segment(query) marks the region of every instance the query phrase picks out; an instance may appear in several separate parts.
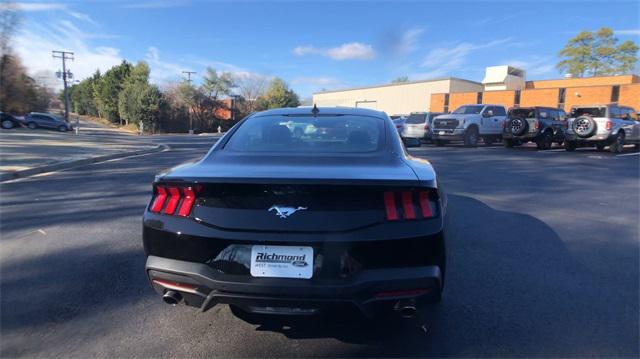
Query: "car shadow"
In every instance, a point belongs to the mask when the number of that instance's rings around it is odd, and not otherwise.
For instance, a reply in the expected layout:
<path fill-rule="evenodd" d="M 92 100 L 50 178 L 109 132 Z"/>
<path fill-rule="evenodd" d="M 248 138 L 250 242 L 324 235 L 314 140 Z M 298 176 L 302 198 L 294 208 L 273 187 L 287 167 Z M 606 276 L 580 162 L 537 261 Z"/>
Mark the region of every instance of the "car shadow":
<path fill-rule="evenodd" d="M 288 320 L 277 318 L 255 326 L 256 331 L 277 332 L 291 339 L 332 338 L 359 346 L 352 351 L 332 354 L 336 356 L 404 356 L 413 357 L 436 356 L 494 356 L 499 353 L 504 356 L 524 356 L 605 355 L 624 356 L 637 354 L 638 320 L 626 316 L 625 310 L 607 311 L 607 319 L 595 313 L 603 307 L 610 306 L 613 296 L 594 294 L 593 286 L 602 284 L 586 267 L 572 257 L 554 230 L 537 218 L 524 214 L 496 210 L 480 201 L 465 196 L 449 195 L 448 256 L 447 282 L 442 303 L 419 311 L 419 315 L 409 320 L 389 319 L 373 323 L 352 315 L 336 315 L 312 319 L 305 318 Z M 617 305 L 629 306 L 631 297 L 615 301 Z M 626 349 L 619 346 L 620 339 L 630 344 Z M 530 340 L 534 332 L 536 341 Z"/>

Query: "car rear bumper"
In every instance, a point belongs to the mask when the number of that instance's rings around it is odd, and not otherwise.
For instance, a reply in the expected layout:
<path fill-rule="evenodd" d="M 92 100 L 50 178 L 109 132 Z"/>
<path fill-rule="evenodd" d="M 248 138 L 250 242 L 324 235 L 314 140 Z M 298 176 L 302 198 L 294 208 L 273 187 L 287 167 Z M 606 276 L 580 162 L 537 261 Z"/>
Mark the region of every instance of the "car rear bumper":
<path fill-rule="evenodd" d="M 434 129 L 431 136 L 433 140 L 460 140 L 464 139 L 464 135 L 465 131 L 464 129 Z"/>
<path fill-rule="evenodd" d="M 613 142 L 615 140 L 615 136 L 608 134 L 598 134 L 585 138 L 577 136 L 575 133 L 565 133 L 565 140 L 575 142 L 587 144 L 591 143 L 593 144 L 600 143 L 604 143 L 608 144 Z"/>
<path fill-rule="evenodd" d="M 382 310 L 388 310 L 401 300 L 413 300 L 419 305 L 438 300 L 440 296 L 443 278 L 439 266 L 433 265 L 416 267 L 376 269 L 364 270 L 349 278 L 313 280 L 274 278 L 260 278 L 242 275 L 231 275 L 222 273 L 205 264 L 152 256 L 147 257 L 146 272 L 155 291 L 162 295 L 169 290 L 180 291 L 187 305 L 198 307 L 204 312 L 217 304 L 231 304 L 250 312 L 276 314 L 312 314 L 329 309 L 335 306 L 350 306 L 358 309 L 366 316 L 370 317 Z M 183 292 L 179 288 L 187 288 Z"/>

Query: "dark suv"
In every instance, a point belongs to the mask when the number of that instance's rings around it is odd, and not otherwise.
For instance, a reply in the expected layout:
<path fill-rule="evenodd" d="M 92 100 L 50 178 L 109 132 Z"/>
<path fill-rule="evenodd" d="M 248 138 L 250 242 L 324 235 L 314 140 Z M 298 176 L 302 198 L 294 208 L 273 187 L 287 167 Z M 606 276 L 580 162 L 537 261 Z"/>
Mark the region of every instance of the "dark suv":
<path fill-rule="evenodd" d="M 32 112 L 27 115 L 25 119 L 25 122 L 29 128 L 33 129 L 41 127 L 42 128 L 55 129 L 61 132 L 64 132 L 72 130 L 72 127 L 70 123 L 59 118 L 51 114 L 45 113 Z"/>
<path fill-rule="evenodd" d="M 547 107 L 524 107 L 522 108 L 513 108 L 509 110 L 508 117 L 503 130 L 503 142 L 505 147 L 511 147 L 531 141 L 535 142 L 539 150 L 546 150 L 551 148 L 553 141 L 561 145 L 564 141 L 567 122 L 564 110 Z"/>

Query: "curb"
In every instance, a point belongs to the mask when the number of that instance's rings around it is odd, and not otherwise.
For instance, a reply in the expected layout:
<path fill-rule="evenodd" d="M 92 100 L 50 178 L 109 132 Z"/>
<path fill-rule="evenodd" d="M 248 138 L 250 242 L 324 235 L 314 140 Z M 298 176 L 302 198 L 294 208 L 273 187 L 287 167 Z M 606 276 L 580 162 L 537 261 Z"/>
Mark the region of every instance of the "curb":
<path fill-rule="evenodd" d="M 81 159 L 72 161 L 51 164 L 33 168 L 7 173 L 0 174 L 0 182 L 4 182 L 21 178 L 24 178 L 44 173 L 59 171 L 79 166 L 97 163 L 115 159 L 164 151 L 170 147 L 166 145 L 157 145 L 156 147 L 148 149 L 139 150 L 131 152 L 123 152 L 112 154 Z"/>

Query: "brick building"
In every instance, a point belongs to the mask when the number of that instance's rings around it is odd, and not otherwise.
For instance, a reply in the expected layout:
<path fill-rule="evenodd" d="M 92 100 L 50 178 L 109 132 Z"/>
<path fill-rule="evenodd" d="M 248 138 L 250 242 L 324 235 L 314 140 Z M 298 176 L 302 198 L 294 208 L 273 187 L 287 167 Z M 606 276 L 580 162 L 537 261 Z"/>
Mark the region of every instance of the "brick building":
<path fill-rule="evenodd" d="M 574 105 L 605 104 L 612 103 L 629 106 L 640 112 L 640 77 L 636 75 L 622 75 L 585 78 L 570 78 L 550 80 L 528 81 L 524 82 L 524 86 L 516 89 L 489 91 L 485 85 L 485 91 L 477 92 L 456 92 L 431 94 L 431 111 L 444 112 L 452 111 L 460 105 L 482 103 L 501 104 L 507 107 L 543 106 L 563 108 L 567 111 Z"/>

